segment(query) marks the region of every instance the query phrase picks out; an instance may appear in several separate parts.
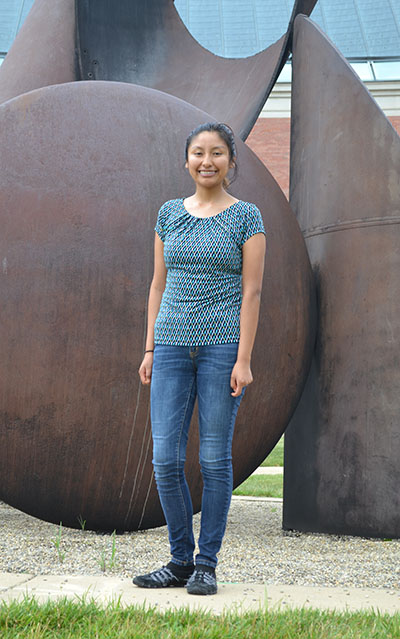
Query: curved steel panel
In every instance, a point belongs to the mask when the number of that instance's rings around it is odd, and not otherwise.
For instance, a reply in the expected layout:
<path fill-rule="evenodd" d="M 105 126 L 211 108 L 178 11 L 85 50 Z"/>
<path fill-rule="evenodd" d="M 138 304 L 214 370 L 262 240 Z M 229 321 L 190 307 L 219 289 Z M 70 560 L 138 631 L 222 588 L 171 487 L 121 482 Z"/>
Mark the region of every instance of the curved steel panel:
<path fill-rule="evenodd" d="M 400 138 L 351 67 L 317 27 L 308 18 L 298 17 L 295 23 L 293 58 L 291 178 L 291 202 L 304 234 L 317 281 L 319 304 L 319 334 L 311 373 L 303 396 L 286 436 L 285 469 L 284 527 L 312 531 L 388 537 L 400 537 L 400 431 L 399 427 L 400 389 L 399 349 L 400 345 Z"/>
<path fill-rule="evenodd" d="M 0 238 L 0 299 L 3 311 L 0 326 L 0 487 L 2 500 L 35 516 L 76 527 L 81 515 L 89 528 L 130 530 L 160 525 L 164 523 L 152 475 L 148 390 L 140 386 L 137 372 L 144 346 L 146 296 L 152 273 L 152 247 L 157 210 L 163 200 L 192 192 L 193 184 L 183 167 L 183 152 L 186 133 L 211 116 L 176 98 L 144 87 L 114 82 L 81 82 L 43 88 L 0 105 L 0 216 L 2 231 Z M 258 158 L 238 139 L 240 175 L 231 192 L 256 203 L 262 211 L 268 233 L 268 250 L 260 322 L 254 355 L 254 383 L 247 391 L 238 418 L 233 450 L 236 485 L 254 470 L 280 437 L 298 401 L 312 352 L 314 290 L 310 265 L 301 231 L 281 190 Z M 196 511 L 200 508 L 201 488 L 196 429 L 192 429 L 186 465 Z"/>
<path fill-rule="evenodd" d="M 75 21 L 74 0 L 36 0 L 3 63 L 0 68 L 0 103 L 37 88 L 71 81 L 75 80 L 75 43 L 74 39 Z"/>
<path fill-rule="evenodd" d="M 211 114 L 216 120 L 228 122 L 241 138 L 246 138 L 255 122 L 289 54 L 289 38 L 294 17 L 301 12 L 311 12 L 317 0 L 296 0 L 287 34 L 267 49 L 251 57 L 240 59 L 226 59 L 215 55 L 201 46 L 190 34 L 181 20 L 171 0 L 121 0 L 117 3 L 111 3 L 107 0 L 76 0 L 79 79 L 114 80 L 134 83 L 158 89 L 181 98 Z"/>

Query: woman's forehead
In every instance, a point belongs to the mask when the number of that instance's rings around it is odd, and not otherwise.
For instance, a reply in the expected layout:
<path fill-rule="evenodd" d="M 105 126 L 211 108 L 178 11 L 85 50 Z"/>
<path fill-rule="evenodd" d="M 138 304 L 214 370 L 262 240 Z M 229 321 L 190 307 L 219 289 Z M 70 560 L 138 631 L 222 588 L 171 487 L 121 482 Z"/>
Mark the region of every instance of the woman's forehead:
<path fill-rule="evenodd" d="M 228 148 L 226 143 L 217 132 L 213 131 L 203 131 L 194 137 L 191 142 L 189 147 L 199 147 L 210 146 L 217 147 Z"/>

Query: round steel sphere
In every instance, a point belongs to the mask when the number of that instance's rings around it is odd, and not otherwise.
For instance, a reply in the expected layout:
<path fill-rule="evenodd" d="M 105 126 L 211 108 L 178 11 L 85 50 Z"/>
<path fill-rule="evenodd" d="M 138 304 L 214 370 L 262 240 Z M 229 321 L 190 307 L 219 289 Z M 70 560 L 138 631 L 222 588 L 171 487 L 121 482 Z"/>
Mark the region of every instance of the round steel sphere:
<path fill-rule="evenodd" d="M 77 526 L 81 517 L 89 529 L 132 530 L 164 524 L 152 471 L 152 447 L 149 414 L 149 389 L 141 386 L 137 372 L 143 354 L 146 318 L 146 300 L 153 269 L 153 237 L 158 208 L 165 200 L 193 193 L 193 185 L 184 167 L 183 153 L 186 136 L 195 126 L 212 118 L 178 98 L 139 86 L 110 82 L 78 82 L 42 88 L 0 105 L 0 261 L 0 389 L 0 498 L 27 513 L 62 525 Z M 238 140 L 239 175 L 230 192 L 260 206 L 267 231 L 267 253 L 260 322 L 253 357 L 254 384 L 248 388 L 239 412 L 234 443 L 235 484 L 241 482 L 260 463 L 282 434 L 297 403 L 307 372 L 313 341 L 313 281 L 303 238 L 286 199 L 267 170 L 244 143 Z M 201 479 L 196 428 L 193 424 L 186 461 L 195 510 L 201 507 Z"/>

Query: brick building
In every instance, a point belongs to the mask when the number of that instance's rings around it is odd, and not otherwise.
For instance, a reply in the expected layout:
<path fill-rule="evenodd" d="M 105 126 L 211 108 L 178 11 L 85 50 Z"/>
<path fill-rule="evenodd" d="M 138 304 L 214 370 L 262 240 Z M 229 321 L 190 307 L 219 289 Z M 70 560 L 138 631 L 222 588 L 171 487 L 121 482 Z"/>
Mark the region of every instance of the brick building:
<path fill-rule="evenodd" d="M 290 102 L 291 98 L 290 83 L 279 82 L 275 87 L 253 129 L 247 140 L 248 144 L 265 164 L 273 175 L 287 196 L 289 192 L 289 167 L 290 145 Z M 368 89 L 400 135 L 400 79 L 383 81 L 373 80 L 365 82 Z"/>

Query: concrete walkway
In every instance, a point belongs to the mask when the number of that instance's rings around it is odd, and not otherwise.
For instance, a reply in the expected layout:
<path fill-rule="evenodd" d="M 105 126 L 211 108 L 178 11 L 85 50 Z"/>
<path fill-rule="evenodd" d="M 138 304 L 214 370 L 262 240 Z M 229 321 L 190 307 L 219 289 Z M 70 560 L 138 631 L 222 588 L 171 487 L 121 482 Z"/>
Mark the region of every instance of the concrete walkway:
<path fill-rule="evenodd" d="M 9 601 L 27 596 L 33 596 L 41 602 L 61 597 L 94 599 L 101 604 L 118 600 L 124 605 L 141 605 L 154 606 L 161 611 L 173 608 L 188 607 L 192 609 L 203 608 L 218 615 L 227 610 L 238 612 L 263 609 L 266 605 L 270 608 L 307 607 L 353 611 L 371 609 L 391 613 L 400 612 L 400 592 L 381 589 L 371 589 L 282 586 L 265 586 L 258 584 L 242 584 L 220 583 L 218 595 L 204 597 L 188 595 L 184 589 L 165 589 L 149 590 L 136 588 L 129 579 L 116 577 L 70 576 L 38 576 L 23 574 L 0 573 L 0 601 Z"/>
<path fill-rule="evenodd" d="M 252 474 L 253 475 L 283 475 L 283 467 L 263 467 L 259 466 Z"/>

